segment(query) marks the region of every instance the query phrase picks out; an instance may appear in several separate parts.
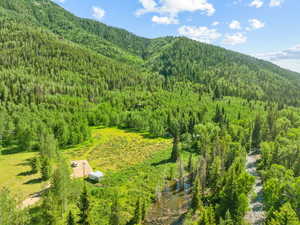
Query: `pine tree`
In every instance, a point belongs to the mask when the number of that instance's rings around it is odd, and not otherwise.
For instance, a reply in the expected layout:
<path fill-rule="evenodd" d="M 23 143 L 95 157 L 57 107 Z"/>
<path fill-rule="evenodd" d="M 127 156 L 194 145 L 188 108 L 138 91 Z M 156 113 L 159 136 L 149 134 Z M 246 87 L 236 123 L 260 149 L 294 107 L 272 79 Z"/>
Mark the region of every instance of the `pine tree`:
<path fill-rule="evenodd" d="M 120 212 L 119 201 L 117 195 L 116 195 L 112 205 L 111 208 L 110 221 L 110 225 L 120 225 Z"/>
<path fill-rule="evenodd" d="M 222 95 L 220 91 L 218 86 L 216 86 L 216 87 L 213 94 L 213 100 L 216 100 L 222 98 Z"/>
<path fill-rule="evenodd" d="M 218 189 L 218 183 L 220 178 L 222 167 L 221 163 L 222 164 L 221 160 L 219 156 L 217 156 L 213 161 L 210 167 L 209 171 L 208 182 L 211 188 L 215 191 Z"/>
<path fill-rule="evenodd" d="M 202 199 L 201 201 L 202 191 L 201 186 L 202 186 L 201 184 L 199 175 L 198 175 L 195 180 L 194 188 L 192 198 L 191 204 L 191 208 L 192 208 L 194 212 L 198 210 L 202 205 Z"/>
<path fill-rule="evenodd" d="M 227 211 L 225 215 L 225 221 L 224 225 L 234 225 L 234 222 L 231 215 L 229 211 Z"/>
<path fill-rule="evenodd" d="M 141 203 L 141 199 L 139 198 L 136 203 L 136 205 L 133 219 L 132 220 L 133 224 L 138 225 L 142 223 L 143 217 L 142 207 Z"/>
<path fill-rule="evenodd" d="M 146 209 L 146 202 L 147 201 L 143 200 L 142 207 L 142 221 L 144 221 L 146 217 L 146 212 L 147 214 Z"/>
<path fill-rule="evenodd" d="M 229 211 L 228 210 L 225 216 L 225 219 L 221 218 L 220 221 L 219 225 L 234 225 L 234 221 L 232 220 L 231 215 Z"/>
<path fill-rule="evenodd" d="M 218 104 L 216 107 L 216 109 L 215 114 L 213 118 L 213 120 L 214 122 L 220 124 L 218 125 L 222 125 L 226 122 L 226 118 L 224 106 L 221 110 Z"/>
<path fill-rule="evenodd" d="M 20 210 L 18 206 L 18 204 L 16 200 L 11 194 L 9 190 L 5 188 L 1 189 L 0 190 L 0 224 L 3 225 L 29 225 L 29 215 L 27 210 Z"/>
<path fill-rule="evenodd" d="M 184 190 L 184 166 L 182 158 L 180 157 L 178 160 L 178 167 L 179 181 L 178 180 L 179 188 L 180 190 Z"/>
<path fill-rule="evenodd" d="M 216 225 L 215 220 L 215 212 L 213 208 L 211 207 L 203 207 L 200 215 L 200 219 L 198 223 L 200 225 Z"/>
<path fill-rule="evenodd" d="M 269 223 L 267 224 L 272 225 L 299 225 L 300 223 L 300 221 L 296 213 L 292 207 L 290 203 L 286 203 L 279 209 L 280 210 L 273 213 L 273 217 Z"/>
<path fill-rule="evenodd" d="M 260 147 L 261 137 L 261 119 L 259 115 L 257 115 L 255 121 L 254 120 L 254 125 L 252 133 L 252 148 L 258 148 Z"/>
<path fill-rule="evenodd" d="M 194 155 L 190 154 L 188 164 L 188 170 L 191 175 L 193 172 L 193 156 Z"/>
<path fill-rule="evenodd" d="M 66 161 L 62 158 L 59 162 L 57 167 L 53 174 L 51 182 L 52 183 L 51 190 L 54 194 L 55 199 L 57 207 L 60 212 L 62 218 L 67 209 L 68 203 L 68 196 L 71 194 L 69 193 L 71 181 L 70 176 L 71 178 L 71 176 L 69 167 Z"/>
<path fill-rule="evenodd" d="M 41 176 L 43 181 L 46 181 L 50 179 L 52 172 L 52 168 L 50 160 L 48 157 L 42 157 L 41 160 Z"/>
<path fill-rule="evenodd" d="M 79 219 L 78 223 L 81 225 L 90 225 L 89 218 L 90 205 L 88 193 L 85 184 L 84 186 L 82 194 L 81 192 L 80 200 L 78 204 L 78 207 L 80 211 L 79 215 L 78 215 L 80 219 Z"/>
<path fill-rule="evenodd" d="M 174 137 L 173 142 L 173 146 L 171 156 L 171 161 L 176 162 L 178 159 L 180 155 L 179 139 L 179 136 L 178 135 Z"/>
<path fill-rule="evenodd" d="M 35 157 L 30 160 L 31 172 L 34 174 L 38 173 L 41 167 L 40 163 L 40 159 L 39 157 Z"/>
<path fill-rule="evenodd" d="M 57 223 L 58 216 L 57 215 L 57 211 L 55 207 L 56 207 L 54 200 L 53 194 L 50 190 L 50 192 L 48 192 L 46 196 L 44 196 L 41 208 L 42 208 L 43 217 L 42 215 L 43 224 L 48 225 L 56 225 Z"/>
<path fill-rule="evenodd" d="M 75 225 L 75 220 L 73 215 L 71 210 L 70 212 L 69 210 L 69 212 L 67 220 L 67 225 Z"/>

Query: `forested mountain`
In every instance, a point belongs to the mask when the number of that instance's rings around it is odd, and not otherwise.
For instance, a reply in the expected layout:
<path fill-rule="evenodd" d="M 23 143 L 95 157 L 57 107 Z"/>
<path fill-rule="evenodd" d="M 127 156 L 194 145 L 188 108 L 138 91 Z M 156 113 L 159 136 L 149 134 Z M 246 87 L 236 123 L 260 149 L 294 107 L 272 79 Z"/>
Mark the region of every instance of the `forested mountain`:
<path fill-rule="evenodd" d="M 76 17 L 49 0 L 0 0 L 0 156 L 28 152 L 36 154 L 26 163 L 33 169 L 28 174 L 39 174 L 40 178 L 34 182 L 47 182 L 52 183 L 42 197 L 42 203 L 28 210 L 21 210 L 14 198 L 10 198 L 8 192 L 0 190 L 0 225 L 51 225 L 74 224 L 99 225 L 139 225 L 148 221 L 147 214 L 154 202 L 158 202 L 164 191 L 165 186 L 184 188 L 187 181 L 190 187 L 187 196 L 191 201 L 185 212 L 185 225 L 201 224 L 206 225 L 238 225 L 245 224 L 244 218 L 249 206 L 249 197 L 255 178 L 248 173 L 245 167 L 247 155 L 257 151 L 261 158 L 256 166 L 263 183 L 265 195 L 265 221 L 267 225 L 288 224 L 298 225 L 300 217 L 299 168 L 300 156 L 300 109 L 300 74 L 282 69 L 270 63 L 218 47 L 198 42 L 182 37 L 165 37 L 154 39 L 143 38 L 121 29 L 110 27 L 95 21 Z M 91 137 L 91 127 L 115 127 L 137 132 L 150 139 L 158 137 L 172 140 L 172 148 L 165 149 L 140 164 L 130 166 L 120 171 L 110 171 L 100 185 L 79 182 L 70 179 L 69 164 L 65 158 L 66 152 L 79 144 L 83 145 L 84 156 L 92 152 L 84 152 L 94 141 Z M 121 139 L 117 150 L 122 150 L 128 140 Z M 143 153 L 136 151 L 136 159 Z M 115 143 L 109 143 L 109 149 L 113 148 Z M 131 159 L 122 159 L 125 165 Z M 276 195 L 271 194 L 276 189 Z"/>
<path fill-rule="evenodd" d="M 79 18 L 64 10 L 49 0 L 3 0 L 0 4 L 2 17 L 10 17 L 17 21 L 25 21 L 35 26 L 42 27 L 58 35 L 61 39 L 65 39 L 82 45 L 101 54 L 120 61 L 132 63 L 136 66 L 143 66 L 167 77 L 174 77 L 179 80 L 187 80 L 205 85 L 209 91 L 214 91 L 217 89 L 222 89 L 222 95 L 240 96 L 251 99 L 256 99 L 282 102 L 286 104 L 298 104 L 299 95 L 298 91 L 300 78 L 297 73 L 282 69 L 270 63 L 217 47 L 201 43 L 184 38 L 166 37 L 168 38 L 148 39 L 139 37 L 122 29 L 113 28 L 92 20 L 84 19 Z"/>

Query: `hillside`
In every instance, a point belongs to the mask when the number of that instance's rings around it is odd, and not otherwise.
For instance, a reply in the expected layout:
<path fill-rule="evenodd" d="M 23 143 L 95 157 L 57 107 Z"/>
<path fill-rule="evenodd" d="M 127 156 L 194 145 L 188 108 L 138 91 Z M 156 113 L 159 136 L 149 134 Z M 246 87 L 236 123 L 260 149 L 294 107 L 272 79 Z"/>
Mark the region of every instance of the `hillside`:
<path fill-rule="evenodd" d="M 7 18 L 12 18 L 16 21 L 25 21 L 33 26 L 49 30 L 63 39 L 71 41 L 86 47 L 100 54 L 123 62 L 132 64 L 138 67 L 144 66 L 154 72 L 158 72 L 168 78 L 173 77 L 179 80 L 187 80 L 205 85 L 208 91 L 214 91 L 217 89 L 222 89 L 222 95 L 240 96 L 246 98 L 280 102 L 293 105 L 299 104 L 299 91 L 300 75 L 294 72 L 282 69 L 270 63 L 214 46 L 201 43 L 184 38 L 174 38 L 170 37 L 154 39 L 150 39 L 142 38 L 124 30 L 107 26 L 101 23 L 92 20 L 79 18 L 66 11 L 54 3 L 49 0 L 3 0 L 0 4 L 0 16 Z"/>
<path fill-rule="evenodd" d="M 293 72 L 282 69 L 270 63 L 248 56 L 234 52 L 218 47 L 201 43 L 184 38 L 174 38 L 172 42 L 168 42 L 164 47 L 158 46 L 156 50 L 152 50 L 153 54 L 148 58 L 146 63 L 149 68 L 167 77 L 175 77 L 180 80 L 187 80 L 203 84 L 213 90 L 222 90 L 221 94 L 225 96 L 239 96 L 250 99 L 257 99 L 269 101 L 282 102 L 286 104 L 299 104 L 300 74 Z"/>
<path fill-rule="evenodd" d="M 137 64 L 142 63 L 141 59 L 128 51 L 132 45 L 134 40 L 134 46 L 144 41 L 136 37 L 137 41 L 134 38 L 135 36 L 123 30 L 108 27 L 105 25 L 91 20 L 83 19 L 76 17 L 49 0 L 4 0 L 0 2 L 0 17 L 9 18 L 16 21 L 45 28 L 64 39 L 69 40 L 87 47 L 94 50 L 103 55 L 123 61 Z M 122 43 L 122 46 L 126 46 L 128 47 L 123 49 L 114 43 Z"/>
<path fill-rule="evenodd" d="M 102 225 L 178 224 L 233 225 L 248 224 L 247 215 L 256 215 L 254 203 L 259 203 L 266 215 L 262 218 L 265 225 L 283 224 L 282 217 L 300 225 L 300 194 L 299 190 L 300 172 L 300 74 L 285 70 L 267 62 L 222 48 L 181 37 L 142 38 L 124 30 L 111 27 L 93 20 L 78 18 L 49 0 L 0 0 L 0 171 L 7 174 L 0 179 L 0 225 L 70 225 L 79 224 Z M 89 179 L 71 178 L 71 160 L 85 160 L 96 170 L 103 171 L 105 175 L 98 183 Z M 20 209 L 21 200 L 38 191 L 38 202 L 25 209 Z"/>

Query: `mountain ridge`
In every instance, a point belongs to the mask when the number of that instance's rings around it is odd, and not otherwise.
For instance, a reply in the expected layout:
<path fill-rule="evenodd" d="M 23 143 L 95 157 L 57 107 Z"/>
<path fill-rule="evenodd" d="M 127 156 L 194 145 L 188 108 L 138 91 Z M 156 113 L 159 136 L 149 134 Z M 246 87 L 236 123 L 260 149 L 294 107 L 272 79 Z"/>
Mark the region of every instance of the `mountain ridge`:
<path fill-rule="evenodd" d="M 65 10 L 58 5 L 49 0 L 3 0 L 0 4 L 0 17 L 3 19 L 16 21 L 36 27 L 45 29 L 57 35 L 60 39 L 69 41 L 75 43 L 116 61 L 121 62 L 151 73 L 158 73 L 169 79 L 184 80 L 204 85 L 207 91 L 223 90 L 221 94 L 224 95 L 239 96 L 244 98 L 283 102 L 289 104 L 298 104 L 300 95 L 300 74 L 279 67 L 271 63 L 240 53 L 228 50 L 224 48 L 199 42 L 183 37 L 166 37 L 151 39 L 140 37 L 123 29 L 115 28 L 93 20 L 80 18 Z"/>

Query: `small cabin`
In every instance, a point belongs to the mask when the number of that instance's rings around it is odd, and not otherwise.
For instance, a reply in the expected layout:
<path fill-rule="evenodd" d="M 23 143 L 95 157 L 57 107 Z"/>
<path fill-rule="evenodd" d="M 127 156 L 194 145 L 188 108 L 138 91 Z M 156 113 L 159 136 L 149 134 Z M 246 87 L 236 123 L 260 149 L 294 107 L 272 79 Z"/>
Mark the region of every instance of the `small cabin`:
<path fill-rule="evenodd" d="M 103 176 L 104 178 L 104 174 L 103 173 L 99 171 L 97 171 L 89 173 L 88 178 L 93 181 L 98 182 L 100 181 Z"/>

